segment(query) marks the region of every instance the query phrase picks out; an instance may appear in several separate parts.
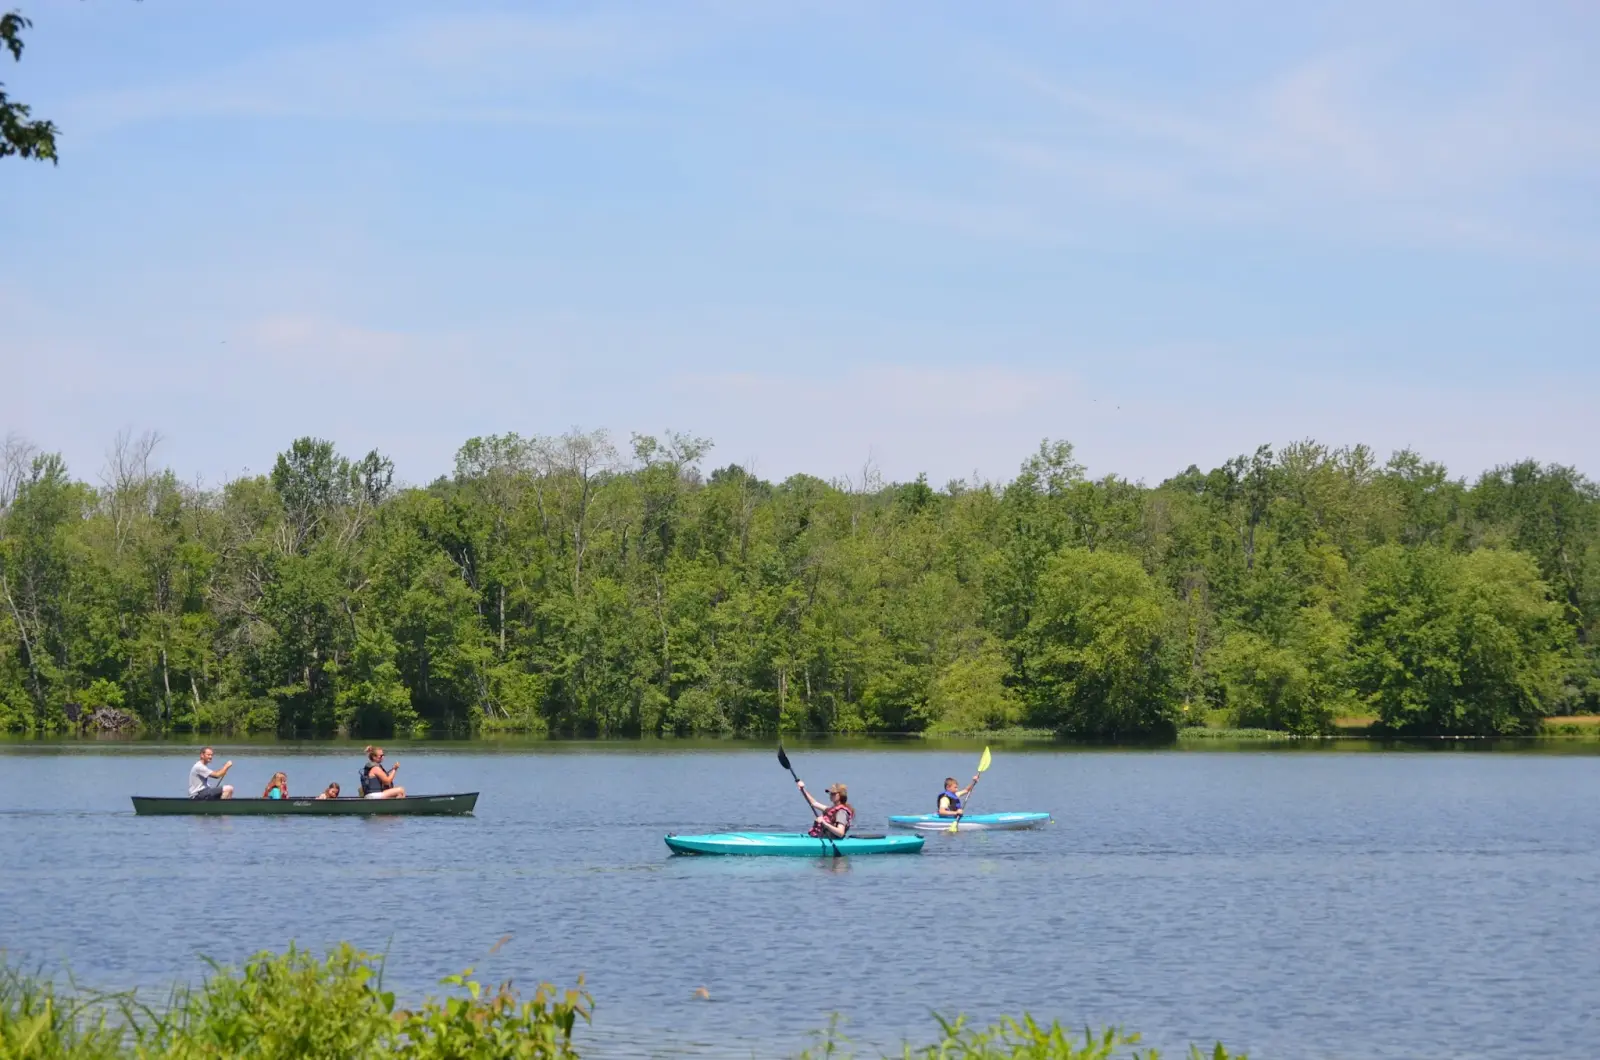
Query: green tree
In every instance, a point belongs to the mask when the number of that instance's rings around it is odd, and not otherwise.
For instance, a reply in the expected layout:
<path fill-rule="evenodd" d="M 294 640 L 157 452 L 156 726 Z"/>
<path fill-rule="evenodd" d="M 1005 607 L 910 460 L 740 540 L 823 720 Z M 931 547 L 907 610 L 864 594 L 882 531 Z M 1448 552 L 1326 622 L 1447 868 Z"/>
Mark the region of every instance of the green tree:
<path fill-rule="evenodd" d="M 1572 632 L 1530 557 L 1512 551 L 1481 549 L 1461 556 L 1427 545 L 1412 550 L 1390 545 L 1374 551 L 1364 564 L 1362 594 L 1354 622 L 1352 659 L 1355 687 L 1389 730 L 1410 735 L 1515 734 L 1529 732 L 1559 706 L 1563 677 L 1571 664 Z"/>
<path fill-rule="evenodd" d="M 9 98 L 4 89 L 4 84 L 0 82 L 0 158 L 13 155 L 50 161 L 53 165 L 57 160 L 56 143 L 57 128 L 50 121 L 32 120 L 30 107 Z M 23 33 L 33 24 L 18 11 L 0 14 L 0 49 L 9 51 L 14 61 L 20 62 L 24 50 Z"/>
<path fill-rule="evenodd" d="M 92 503 L 91 490 L 70 480 L 66 466 L 57 454 L 35 455 L 16 485 L 0 528 L 0 605 L 5 608 L 9 636 L 17 646 L 9 672 L 9 714 L 22 716 L 27 727 L 50 727 L 59 721 L 74 689 L 73 657 L 86 638 L 74 582 L 81 579 L 82 567 L 74 562 L 75 535 Z"/>
<path fill-rule="evenodd" d="M 1168 597 L 1135 559 L 1127 556 L 1067 547 L 1049 558 L 1039 582 L 1037 607 L 1026 633 L 1026 657 L 1031 719 L 1065 734 L 1094 737 L 1145 737 L 1170 735 L 1175 728 L 1179 702 L 1173 671 Z"/>
<path fill-rule="evenodd" d="M 1346 682 L 1348 628 L 1325 608 L 1313 607 L 1298 611 L 1286 636 L 1279 643 L 1259 633 L 1241 629 L 1228 634 L 1218 647 L 1215 667 L 1222 684 L 1233 724 L 1242 727 L 1259 727 L 1310 735 L 1330 731 L 1335 716 L 1358 705 Z"/>
<path fill-rule="evenodd" d="M 1153 488 L 1111 476 L 1088 480 L 1067 442 L 1045 442 L 1009 483 L 886 483 L 870 471 L 853 483 L 800 475 L 772 484 L 733 464 L 702 475 L 707 442 L 689 435 L 636 436 L 626 458 L 600 433 L 573 431 L 559 437 L 506 434 L 468 440 L 451 476 L 421 488 L 394 489 L 392 465 L 377 452 L 349 460 L 325 440 L 298 438 L 270 470 L 201 490 L 154 463 L 155 436 L 119 436 L 98 489 L 74 481 L 60 462 L 13 438 L 0 448 L 0 726 L 35 730 L 64 726 L 70 706 L 117 705 L 154 729 L 373 733 L 506 727 L 569 734 L 951 731 L 1033 724 L 1091 737 L 1148 737 L 1219 706 L 1239 724 L 1318 732 L 1338 713 L 1370 703 L 1405 731 L 1518 732 L 1541 714 L 1595 703 L 1600 496 L 1572 469 L 1510 464 L 1469 485 L 1409 452 L 1380 465 L 1365 447 L 1332 448 L 1310 441 L 1248 453 L 1207 472 L 1195 466 Z M 1499 564 L 1514 548 L 1528 555 L 1551 600 Z"/>

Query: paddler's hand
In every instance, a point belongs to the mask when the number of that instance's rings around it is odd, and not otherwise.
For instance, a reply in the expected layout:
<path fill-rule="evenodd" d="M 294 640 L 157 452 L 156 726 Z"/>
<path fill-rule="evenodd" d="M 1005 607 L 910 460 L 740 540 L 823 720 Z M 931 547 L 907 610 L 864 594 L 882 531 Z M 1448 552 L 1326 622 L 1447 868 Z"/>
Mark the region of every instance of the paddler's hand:
<path fill-rule="evenodd" d="M 797 786 L 801 791 L 805 791 L 805 785 L 803 780 L 796 780 Z"/>

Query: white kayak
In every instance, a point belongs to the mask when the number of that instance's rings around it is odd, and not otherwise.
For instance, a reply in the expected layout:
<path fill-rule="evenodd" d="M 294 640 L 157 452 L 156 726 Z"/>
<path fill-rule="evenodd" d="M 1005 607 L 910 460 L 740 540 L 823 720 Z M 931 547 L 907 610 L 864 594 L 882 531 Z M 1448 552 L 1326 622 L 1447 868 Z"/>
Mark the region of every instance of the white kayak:
<path fill-rule="evenodd" d="M 1008 812 L 1003 813 L 969 814 L 963 816 L 956 822 L 954 818 L 931 814 L 890 816 L 889 823 L 896 827 L 925 832 L 948 831 L 952 823 L 956 823 L 958 831 L 997 830 L 1014 830 L 1031 828 L 1051 822 L 1051 815 L 1046 812 Z"/>

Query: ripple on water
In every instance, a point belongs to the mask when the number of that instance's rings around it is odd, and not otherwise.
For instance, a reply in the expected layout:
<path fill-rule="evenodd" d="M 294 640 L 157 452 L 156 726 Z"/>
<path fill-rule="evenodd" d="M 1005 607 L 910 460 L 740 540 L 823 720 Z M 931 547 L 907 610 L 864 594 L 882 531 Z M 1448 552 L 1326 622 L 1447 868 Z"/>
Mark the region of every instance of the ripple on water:
<path fill-rule="evenodd" d="M 483 791 L 477 816 L 464 819 L 187 819 L 132 816 L 128 794 L 180 792 L 190 755 L 173 751 L 0 751 L 0 946 L 99 986 L 162 985 L 200 975 L 199 953 L 235 961 L 257 949 L 348 940 L 387 954 L 387 982 L 412 995 L 470 964 L 485 978 L 569 983 L 582 972 L 597 1000 L 596 1024 L 582 1032 L 591 1056 L 766 1056 L 796 1051 L 837 1010 L 848 1038 L 874 1047 L 927 1038 L 930 1012 L 1016 1013 L 1137 1028 L 1163 1050 L 1219 1037 L 1262 1058 L 1585 1055 L 1590 1037 L 1588 987 L 1600 977 L 1600 845 L 1583 811 L 1600 797 L 1594 759 L 1578 756 L 1361 754 L 1028 753 L 998 755 L 980 790 L 986 807 L 1052 810 L 1057 823 L 1037 831 L 932 835 L 922 856 L 827 861 L 671 857 L 661 840 L 666 832 L 800 829 L 808 819 L 766 751 L 480 753 L 471 749 L 401 755 L 410 787 Z M 796 763 L 808 777 L 848 780 L 865 830 L 880 831 L 888 813 L 918 812 L 945 777 L 971 765 L 956 753 L 810 749 Z M 296 790 L 354 775 L 351 754 L 265 747 L 231 751 L 242 790 L 285 767 Z"/>

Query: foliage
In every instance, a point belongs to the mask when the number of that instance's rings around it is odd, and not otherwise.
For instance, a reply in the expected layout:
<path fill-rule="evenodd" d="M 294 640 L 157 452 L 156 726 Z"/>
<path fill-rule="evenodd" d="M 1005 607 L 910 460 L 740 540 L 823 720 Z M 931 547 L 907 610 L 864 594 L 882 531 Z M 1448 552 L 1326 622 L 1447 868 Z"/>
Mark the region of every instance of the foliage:
<path fill-rule="evenodd" d="M 1469 485 L 1407 451 L 1381 465 L 1367 449 L 1300 444 L 1241 456 L 1207 472 L 1193 467 L 1154 487 L 1086 475 L 1067 442 L 1045 441 L 1010 482 L 884 483 L 869 471 L 859 482 L 763 481 L 735 464 L 703 472 L 709 441 L 688 435 L 636 436 L 619 448 L 603 431 L 472 438 L 457 453 L 454 474 L 421 488 L 396 488 L 392 464 L 377 452 L 350 459 L 325 440 L 298 438 L 262 474 L 200 489 L 154 462 L 158 438 L 119 436 L 94 487 L 73 477 L 60 459 L 12 437 L 0 451 L 0 727 L 37 732 L 63 729 L 98 705 L 130 711 L 151 731 L 401 734 L 483 728 L 563 735 L 894 731 L 973 732 L 1026 727 L 1095 738 L 1162 738 L 1203 718 L 1297 734 L 1327 733 L 1339 715 L 1377 710 L 1393 732 L 1523 733 L 1547 716 L 1600 706 L 1600 491 L 1572 468 L 1509 464 Z"/>
<path fill-rule="evenodd" d="M 0 82 L 0 158 L 13 155 L 56 162 L 56 128 L 50 121 L 32 120 L 30 107 L 9 99 Z M 16 11 L 0 14 L 0 50 L 9 51 L 14 61 L 20 61 L 24 50 L 23 31 L 31 28 L 31 21 Z"/>
<path fill-rule="evenodd" d="M 1298 611 L 1282 644 L 1249 629 L 1239 629 L 1225 636 L 1212 661 L 1229 703 L 1232 724 L 1242 729 L 1255 727 L 1301 734 L 1328 732 L 1335 717 L 1354 705 L 1354 697 L 1347 685 L 1346 662 L 1348 627 L 1324 608 L 1314 607 Z"/>
<path fill-rule="evenodd" d="M 144 1051 L 172 1060 L 197 1060 L 220 1056 L 268 1060 L 359 1056 L 376 1052 L 394 1037 L 393 995 L 380 992 L 378 971 L 365 955 L 344 944 L 321 960 L 292 946 L 285 954 L 259 953 L 236 974 L 213 964 L 213 973 L 198 988 L 179 992 L 168 1012 L 140 1035 Z"/>
<path fill-rule="evenodd" d="M 544 983 L 526 1000 L 506 985 L 487 990 L 466 971 L 441 981 L 452 993 L 397 1011 L 393 994 L 382 989 L 380 964 L 371 956 L 342 944 L 320 958 L 291 946 L 285 954 L 258 953 L 237 970 L 215 965 L 200 985 L 174 992 L 167 1006 L 157 1009 L 138 1004 L 132 995 L 76 997 L 59 993 L 47 982 L 0 965 L 0 1060 L 212 1060 L 219 1057 L 270 1060 L 577 1060 L 572 1038 L 579 1022 L 589 1022 L 593 1002 L 580 988 L 562 991 Z M 1158 1051 L 1140 1046 L 1138 1036 L 1115 1029 L 1072 1031 L 1056 1021 L 1046 1025 L 1025 1014 L 979 1029 L 963 1018 L 938 1018 L 939 1037 L 927 1046 L 903 1048 L 903 1060 L 1159 1060 Z M 801 1060 L 848 1055 L 836 1016 Z M 1247 1060 L 1218 1044 L 1208 1050 L 1190 1047 L 1189 1060 Z"/>
<path fill-rule="evenodd" d="M 400 1060 L 566 1060 L 578 1056 L 570 1043 L 577 1021 L 589 1019 L 591 1000 L 580 990 L 557 991 L 546 983 L 524 1001 L 507 984 L 487 992 L 469 970 L 442 981 L 456 992 L 443 998 L 428 998 L 414 1010 L 396 1011 L 394 995 L 381 988 L 381 968 L 371 956 L 342 944 L 320 959 L 292 946 L 285 954 L 259 953 L 238 970 L 216 966 L 199 986 L 175 991 L 168 1005 L 157 1010 L 137 1004 L 131 996 L 64 998 L 47 982 L 0 967 L 0 1060 L 214 1060 L 219 1057 L 261 1060 L 356 1060 L 367 1057 Z"/>
<path fill-rule="evenodd" d="M 547 984 L 541 985 L 530 1000 L 521 1000 L 506 983 L 488 994 L 468 971 L 445 979 L 443 983 L 465 991 L 466 997 L 454 997 L 428 1004 L 418 1011 L 402 1013 L 399 1025 L 400 1044 L 393 1055 L 404 1060 L 552 1060 L 577 1056 L 570 1043 L 577 1019 L 588 1020 L 591 1008 L 589 998 L 578 989 L 558 993 Z"/>
<path fill-rule="evenodd" d="M 51 984 L 0 965 L 0 1060 L 115 1060 L 126 1055 L 122 1033 L 109 1024 L 106 1012 L 78 999 L 58 994 Z"/>
<path fill-rule="evenodd" d="M 1175 728 L 1177 697 L 1166 635 L 1168 620 L 1165 594 L 1134 557 L 1066 547 L 1046 560 L 1036 591 L 1036 602 L 1026 634 L 1025 668 L 1029 678 L 1034 720 L 1056 729 L 1096 736 L 1125 737 L 1149 734 L 1171 735 Z"/>
<path fill-rule="evenodd" d="M 1365 566 L 1365 590 L 1356 617 L 1354 658 L 1357 686 L 1386 728 L 1400 733 L 1436 735 L 1517 734 L 1531 731 L 1560 704 L 1564 674 L 1570 670 L 1573 631 L 1530 556 L 1485 548 L 1465 554 L 1448 553 L 1428 545 L 1409 551 L 1388 545 L 1372 553 Z"/>
<path fill-rule="evenodd" d="M 939 1039 L 923 1047 L 903 1046 L 902 1060 L 1159 1060 L 1159 1051 L 1139 1047 L 1139 1036 L 1116 1029 L 1071 1031 L 1057 1021 L 1044 1026 L 1026 1014 L 1019 1018 L 1007 1016 L 988 1028 L 972 1028 L 964 1017 L 948 1018 L 936 1017 L 940 1031 Z M 798 1060 L 847 1055 L 841 1052 L 842 1039 L 835 1020 L 817 1048 L 803 1052 Z M 1247 1060 L 1244 1054 L 1230 1053 L 1220 1042 L 1208 1051 L 1192 1045 L 1188 1053 L 1190 1060 Z"/>

